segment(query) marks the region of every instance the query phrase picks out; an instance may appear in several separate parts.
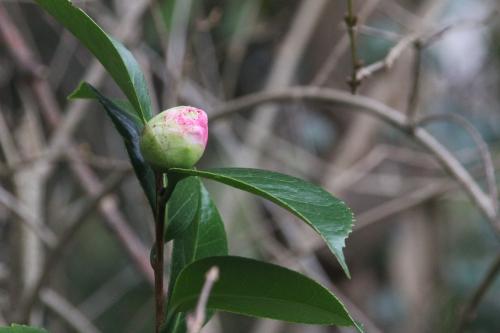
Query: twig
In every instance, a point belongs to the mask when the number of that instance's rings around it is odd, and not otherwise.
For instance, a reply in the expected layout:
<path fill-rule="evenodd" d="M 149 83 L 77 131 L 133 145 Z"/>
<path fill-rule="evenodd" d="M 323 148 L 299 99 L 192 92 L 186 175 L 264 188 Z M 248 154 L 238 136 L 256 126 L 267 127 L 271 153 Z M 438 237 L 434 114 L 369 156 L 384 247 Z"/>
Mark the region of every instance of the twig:
<path fill-rule="evenodd" d="M 69 302 L 58 293 L 51 289 L 45 289 L 40 292 L 40 298 L 43 303 L 51 310 L 55 313 L 61 318 L 71 327 L 76 331 L 82 333 L 100 333 L 100 332 L 85 315 Z"/>
<path fill-rule="evenodd" d="M 455 113 L 443 114 L 431 115 L 424 117 L 418 121 L 419 126 L 423 126 L 432 122 L 439 121 L 450 121 L 457 124 L 467 131 L 473 140 L 479 152 L 482 162 L 486 178 L 485 177 L 493 211 L 494 210 L 496 214 L 498 210 L 498 192 L 496 184 L 495 170 L 491 154 L 486 143 L 478 131 L 467 119 L 460 115 Z"/>
<path fill-rule="evenodd" d="M 182 80 L 185 55 L 189 29 L 190 15 L 193 4 L 193 0 L 185 0 L 183 1 L 175 2 L 173 9 L 173 19 L 170 33 L 165 53 L 166 67 L 169 73 L 172 77 L 169 88 L 167 98 L 168 106 L 172 106 L 177 104 L 179 86 Z"/>
<path fill-rule="evenodd" d="M 80 310 L 91 320 L 96 320 L 110 308 L 118 302 L 129 292 L 135 287 L 142 283 L 141 278 L 133 270 L 133 268 L 128 265 L 118 273 L 114 275 L 110 278 L 102 282 L 102 284 L 93 290 L 91 294 L 87 295 L 86 298 L 77 305 Z"/>
<path fill-rule="evenodd" d="M 33 286 L 32 289 L 27 291 L 26 295 L 23 299 L 19 308 L 20 312 L 20 322 L 27 322 L 32 308 L 40 291 L 46 282 L 55 265 L 61 258 L 65 248 L 71 241 L 83 224 L 86 218 L 105 195 L 115 189 L 123 181 L 125 174 L 123 173 L 112 174 L 102 187 L 99 192 L 89 197 L 87 201 L 81 205 L 81 209 L 76 213 L 68 223 L 69 225 L 58 238 L 58 242 L 48 254 L 39 278 Z"/>
<path fill-rule="evenodd" d="M 356 40 L 356 28 L 358 19 L 353 10 L 353 0 L 347 0 L 347 13 L 344 19 L 347 29 L 350 42 L 351 57 L 351 61 L 352 69 L 351 77 L 348 81 L 352 94 L 355 94 L 359 85 L 361 84 L 361 80 L 358 77 L 358 69 L 362 66 L 360 61 L 358 58 Z"/>
<path fill-rule="evenodd" d="M 8 24 L 8 29 L 1 29 L 10 19 L 4 8 L 0 6 L 0 20 L 4 25 L 0 24 L 1 34 L 22 71 L 32 73 L 34 85 L 33 90 L 40 102 L 44 115 L 52 125 L 53 115 L 57 114 L 57 129 L 52 137 L 51 144 L 47 151 L 49 155 L 56 156 L 64 151 L 67 146 L 71 144 L 70 136 L 85 113 L 85 107 L 89 102 L 74 103 L 66 112 L 65 117 L 61 119 L 61 111 L 57 103 L 47 103 L 47 100 L 55 101 L 57 100 L 48 83 L 43 77 L 39 77 L 38 66 L 30 66 L 30 62 L 36 62 L 34 56 L 14 24 Z M 149 252 L 127 224 L 123 215 L 119 209 L 115 198 L 109 197 L 99 203 L 99 211 L 105 218 L 106 223 L 132 260 L 136 268 L 141 272 L 148 282 L 154 282 L 153 275 L 149 265 Z M 81 163 L 70 163 L 71 171 L 74 173 L 87 194 L 94 195 L 98 194 L 102 187 L 99 179 L 90 168 Z M 135 23 L 146 8 L 148 0 L 140 0 L 135 2 L 133 6 L 117 25 L 116 33 L 123 39 L 127 39 L 133 34 Z M 89 67 L 83 80 L 93 82 L 100 82 L 104 77 L 105 71 L 96 59 Z M 70 160 L 81 161 L 78 151 L 74 149 L 69 149 L 65 152 Z M 29 62 L 18 61 L 27 58 Z M 38 89 L 40 85 L 44 85 L 44 89 Z"/>
<path fill-rule="evenodd" d="M 410 34 L 400 39 L 395 46 L 391 48 L 389 52 L 385 58 L 358 70 L 356 78 L 360 81 L 369 77 L 380 71 L 389 70 L 406 49 L 414 44 L 416 53 L 415 58 L 416 62 L 414 66 L 415 70 L 420 67 L 420 62 L 421 50 L 428 47 L 441 38 L 447 33 L 455 29 L 470 26 L 475 27 L 485 25 L 491 20 L 494 15 L 490 15 L 482 20 L 463 20 L 446 25 L 430 32 L 426 31 L 419 33 Z M 414 75 L 418 74 L 416 71 Z"/>
<path fill-rule="evenodd" d="M 465 19 L 445 25 L 442 27 L 430 33 L 424 38 L 422 43 L 422 47 L 427 47 L 429 46 L 441 38 L 447 33 L 451 31 L 461 29 L 468 28 L 472 28 L 483 27 L 496 20 L 498 14 L 498 10 L 493 10 L 487 17 L 477 20 Z"/>
<path fill-rule="evenodd" d="M 407 48 L 409 46 L 413 44 L 418 39 L 417 35 L 408 35 L 399 40 L 399 41 L 395 46 L 390 49 L 385 58 L 381 60 L 367 66 L 360 68 L 357 73 L 356 80 L 360 81 L 367 78 L 371 76 L 377 72 L 383 70 L 387 70 L 391 68 L 395 62 Z"/>
<path fill-rule="evenodd" d="M 500 253 L 494 260 L 492 264 L 483 278 L 466 303 L 459 319 L 456 332 L 459 333 L 463 332 L 466 326 L 474 317 L 478 306 L 488 290 L 492 286 L 500 272 Z"/>
<path fill-rule="evenodd" d="M 211 121 L 214 122 L 262 103 L 299 100 L 349 106 L 349 110 L 355 112 L 366 112 L 378 118 L 384 122 L 397 128 L 404 132 L 428 150 L 463 188 L 499 234 L 500 226 L 496 220 L 497 215 L 489 197 L 484 193 L 468 172 L 453 155 L 426 130 L 420 127 L 411 130 L 407 117 L 400 112 L 376 100 L 366 97 L 353 95 L 334 89 L 311 87 L 295 87 L 278 91 L 252 94 L 234 100 L 215 108 Z"/>
<path fill-rule="evenodd" d="M 356 78 L 360 81 L 369 77 L 380 71 L 389 70 L 393 65 L 401 56 L 406 49 L 411 46 L 415 46 L 417 63 L 414 68 L 416 70 L 419 63 L 421 50 L 428 47 L 439 39 L 443 37 L 443 35 L 455 29 L 467 26 L 477 26 L 487 24 L 491 19 L 491 15 L 486 18 L 481 20 L 464 20 L 446 25 L 430 32 L 426 31 L 419 33 L 410 34 L 399 39 L 395 46 L 392 47 L 384 58 L 374 63 L 361 68 L 358 70 Z M 413 73 L 416 75 L 419 73 Z"/>
<path fill-rule="evenodd" d="M 199 333 L 205 321 L 205 315 L 206 307 L 211 290 L 214 284 L 219 278 L 219 271 L 218 267 L 214 266 L 207 272 L 205 281 L 194 313 L 188 316 L 187 321 L 188 333 Z"/>
<path fill-rule="evenodd" d="M 371 26 L 366 25 L 358 24 L 357 31 L 361 34 L 382 38 L 390 41 L 394 41 L 396 42 L 400 40 L 403 36 L 400 34 L 392 31 L 381 29 Z"/>
<path fill-rule="evenodd" d="M 79 163 L 83 162 L 95 168 L 102 169 L 111 169 L 115 171 L 128 171 L 132 169 L 130 163 L 124 160 L 105 157 L 97 155 L 89 151 L 82 149 L 80 149 L 81 160 L 77 162 L 67 158 L 67 156 L 62 156 L 58 153 L 54 155 L 54 152 L 46 151 L 14 162 L 7 165 L 0 165 L 0 177 L 6 177 L 32 166 L 33 164 L 47 161 L 51 165 L 58 162 L 65 157 L 68 163 Z"/>
<path fill-rule="evenodd" d="M 347 50 L 349 46 L 349 38 L 348 34 L 344 34 L 340 40 L 335 42 L 335 46 L 330 52 L 326 59 L 320 67 L 316 74 L 311 82 L 311 85 L 316 86 L 320 86 L 324 85 L 332 73 L 338 66 L 339 61 Z M 363 5 L 359 11 L 358 20 L 358 25 L 370 15 L 375 9 L 378 5 L 381 0 L 368 0 L 363 3 Z"/>
<path fill-rule="evenodd" d="M 354 230 L 360 230 L 370 226 L 380 221 L 386 220 L 389 217 L 406 210 L 419 205 L 443 194 L 456 187 L 448 181 L 441 181 L 436 183 L 434 182 L 428 184 L 411 192 L 407 195 L 399 196 L 393 199 L 383 203 L 358 215 Z"/>
<path fill-rule="evenodd" d="M 35 233 L 44 243 L 44 244 L 50 248 L 54 247 L 56 242 L 56 237 L 52 231 L 47 227 L 39 222 L 39 218 L 31 213 L 32 212 L 28 209 L 11 194 L 7 191 L 4 188 L 0 187 L 0 203 L 8 209 L 15 215 L 20 219 L 21 223 L 23 223 Z"/>
<path fill-rule="evenodd" d="M 136 268 L 144 277 L 151 285 L 154 281 L 153 272 L 150 266 L 149 254 L 149 250 L 144 246 L 142 242 L 136 235 L 132 228 L 128 224 L 124 216 L 119 209 L 118 202 L 114 196 L 108 196 L 98 204 L 99 213 L 104 217 L 104 222 L 111 232 L 117 239 L 128 255 Z M 67 153 L 69 159 L 75 161 L 69 164 L 71 170 L 77 178 L 85 192 L 89 195 L 96 195 L 103 187 L 100 180 L 88 166 L 82 163 L 77 163 L 80 159 L 78 152 L 70 149 Z"/>
<path fill-rule="evenodd" d="M 413 70 L 412 80 L 412 84 L 408 100 L 407 112 L 407 116 L 410 123 L 414 123 L 415 117 L 417 112 L 419 95 L 420 93 L 420 85 L 422 49 L 421 43 L 418 40 L 414 42 L 414 55 L 412 71 Z"/>

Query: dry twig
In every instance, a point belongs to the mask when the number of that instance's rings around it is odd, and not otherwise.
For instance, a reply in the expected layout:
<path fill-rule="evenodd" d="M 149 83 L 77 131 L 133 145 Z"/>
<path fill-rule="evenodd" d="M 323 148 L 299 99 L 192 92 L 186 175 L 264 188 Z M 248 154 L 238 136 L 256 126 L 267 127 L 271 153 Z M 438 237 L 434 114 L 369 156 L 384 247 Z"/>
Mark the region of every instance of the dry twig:
<path fill-rule="evenodd" d="M 495 281 L 497 277 L 500 272 L 500 254 L 498 254 L 491 265 L 487 272 L 477 287 L 472 293 L 470 297 L 466 303 L 459 319 L 456 333 L 462 333 L 466 326 L 474 317 L 477 309 L 482 299 L 488 290 Z"/>
<path fill-rule="evenodd" d="M 219 269 L 214 266 L 207 272 L 205 281 L 194 313 L 188 316 L 187 321 L 188 333 L 199 333 L 205 321 L 206 316 L 205 315 L 206 307 L 210 293 L 214 284 L 219 278 Z"/>
<path fill-rule="evenodd" d="M 58 237 L 58 241 L 53 248 L 48 254 L 40 275 L 40 276 L 32 288 L 32 290 L 28 290 L 19 308 L 19 315 L 22 322 L 27 322 L 32 308 L 38 296 L 40 291 L 46 282 L 50 274 L 53 270 L 54 265 L 62 258 L 65 248 L 71 241 L 83 224 L 86 218 L 100 202 L 102 198 L 117 187 L 123 181 L 125 174 L 123 173 L 119 173 L 113 175 L 107 180 L 98 193 L 89 197 L 87 201 L 80 206 L 81 207 L 78 211 L 68 222 L 68 227 L 63 231 L 62 235 Z"/>
<path fill-rule="evenodd" d="M 344 19 L 347 29 L 350 42 L 351 58 L 351 62 L 352 68 L 351 77 L 348 81 L 352 94 L 355 94 L 359 85 L 361 84 L 361 81 L 358 77 L 358 69 L 362 66 L 357 54 L 356 33 L 356 27 L 358 23 L 358 17 L 354 14 L 353 5 L 353 0 L 347 0 L 347 13 Z"/>
<path fill-rule="evenodd" d="M 45 289 L 40 292 L 40 299 L 47 307 L 61 318 L 71 327 L 79 333 L 101 333 L 84 314 L 58 293 L 51 289 Z"/>

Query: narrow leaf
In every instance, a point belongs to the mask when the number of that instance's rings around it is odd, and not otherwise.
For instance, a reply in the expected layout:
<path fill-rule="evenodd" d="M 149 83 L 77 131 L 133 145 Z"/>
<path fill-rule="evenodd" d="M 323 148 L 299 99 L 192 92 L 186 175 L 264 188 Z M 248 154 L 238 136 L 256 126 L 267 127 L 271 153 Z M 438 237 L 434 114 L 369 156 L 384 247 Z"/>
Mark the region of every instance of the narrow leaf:
<path fill-rule="evenodd" d="M 71 1 L 65 0 L 36 0 L 36 2 L 65 27 L 78 39 L 83 43 L 86 47 L 101 63 L 118 85 L 134 107 L 142 122 L 144 123 L 151 118 L 151 103 L 144 76 L 137 62 L 131 53 L 119 42 L 115 40 L 104 32 L 96 22 L 94 21 L 82 10 L 73 5 Z"/>
<path fill-rule="evenodd" d="M 330 291 L 311 279 L 297 272 L 275 265 L 246 258 L 227 256 L 219 256 L 198 260 L 188 266 L 180 273 L 171 296 L 171 308 L 181 312 L 191 311 L 195 307 L 205 279 L 205 274 L 211 267 L 216 266 L 220 269 L 219 279 L 214 285 L 209 297 L 207 308 L 251 316 L 268 318 L 298 323 L 349 326 L 356 325 L 342 303 Z"/>
<path fill-rule="evenodd" d="M 69 97 L 73 99 L 77 98 L 94 99 L 98 100 L 104 108 L 124 141 L 131 163 L 153 211 L 155 207 L 155 179 L 154 172 L 147 162 L 144 160 L 140 150 L 139 143 L 141 132 L 143 126 L 141 121 L 133 114 L 126 110 L 127 101 L 121 101 L 119 104 L 105 97 L 96 89 L 87 83 L 82 83 Z"/>
<path fill-rule="evenodd" d="M 0 333 L 49 333 L 45 330 L 40 328 L 36 328 L 23 325 L 12 324 L 11 326 L 7 327 L 0 327 Z"/>
<path fill-rule="evenodd" d="M 198 177 L 188 177 L 196 180 L 198 186 L 199 202 L 195 219 L 181 235 L 174 239 L 169 288 L 169 294 L 171 294 L 176 279 L 182 269 L 197 259 L 213 256 L 228 255 L 228 249 L 226 235 L 221 217 L 208 192 L 200 181 Z M 176 333 L 185 332 L 185 322 L 183 313 L 170 316 L 170 317 L 163 332 Z M 170 309 L 169 303 L 166 309 Z"/>
<path fill-rule="evenodd" d="M 196 217 L 200 198 L 200 180 L 196 177 L 186 177 L 178 182 L 172 195 L 168 203 L 168 221 L 165 240 L 166 242 L 179 237 L 190 225 Z"/>
<path fill-rule="evenodd" d="M 342 250 L 345 245 L 345 241 L 352 229 L 354 217 L 351 211 L 346 204 L 321 188 L 297 178 L 282 174 L 263 170 L 238 168 L 223 168 L 207 170 L 172 169 L 168 172 L 173 172 L 194 175 L 217 181 L 236 188 L 255 194 L 271 201 L 284 208 L 306 222 L 322 237 L 338 260 L 346 275 L 350 276 L 348 268 Z"/>

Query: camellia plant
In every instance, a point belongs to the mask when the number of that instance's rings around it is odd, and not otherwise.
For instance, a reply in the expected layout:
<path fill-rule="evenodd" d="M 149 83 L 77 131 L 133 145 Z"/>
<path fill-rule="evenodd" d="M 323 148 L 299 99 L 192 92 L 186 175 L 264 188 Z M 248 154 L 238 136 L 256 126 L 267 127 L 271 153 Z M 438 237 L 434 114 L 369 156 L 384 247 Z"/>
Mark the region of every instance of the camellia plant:
<path fill-rule="evenodd" d="M 353 225 L 353 213 L 343 202 L 317 186 L 293 177 L 265 170 L 238 168 L 224 168 L 201 170 L 193 168 L 204 152 L 208 136 L 208 121 L 205 111 L 189 106 L 180 106 L 152 115 L 150 98 L 144 77 L 134 57 L 124 46 L 105 33 L 92 19 L 68 0 L 36 0 L 37 3 L 78 38 L 102 64 L 126 96 L 126 101 L 107 98 L 88 83 L 83 83 L 70 95 L 70 99 L 95 99 L 102 105 L 124 141 L 132 165 L 153 212 L 156 238 L 151 253 L 151 263 L 155 273 L 156 332 L 197 332 L 216 310 L 299 323 L 346 326 L 354 326 L 361 331 L 360 325 L 355 322 L 340 300 L 327 289 L 308 277 L 283 267 L 255 260 L 229 255 L 224 225 L 215 205 L 201 180 L 207 179 L 260 196 L 286 209 L 314 229 L 324 240 L 348 277 L 349 273 L 342 250 Z M 171 241 L 173 245 L 166 300 L 163 283 L 164 244 Z M 23 326 L 13 326 L 0 332 L 37 332 Z M 206 313 L 197 325 L 193 313 L 200 304 Z M 200 299 L 203 289 L 206 294 Z"/>

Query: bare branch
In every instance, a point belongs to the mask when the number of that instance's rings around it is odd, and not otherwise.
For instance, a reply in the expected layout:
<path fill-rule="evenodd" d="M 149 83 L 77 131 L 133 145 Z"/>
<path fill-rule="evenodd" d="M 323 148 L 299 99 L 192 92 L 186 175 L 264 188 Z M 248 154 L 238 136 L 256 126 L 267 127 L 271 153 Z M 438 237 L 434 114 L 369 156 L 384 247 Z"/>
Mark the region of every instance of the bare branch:
<path fill-rule="evenodd" d="M 55 313 L 61 318 L 71 327 L 78 332 L 83 333 L 100 333 L 100 331 L 94 326 L 90 320 L 86 318 L 84 314 L 58 293 L 51 289 L 45 289 L 40 292 L 40 298 L 43 303 L 51 310 Z"/>
<path fill-rule="evenodd" d="M 450 121 L 456 123 L 468 132 L 478 149 L 478 151 L 481 157 L 486 178 L 487 186 L 490 195 L 492 207 L 496 214 L 498 210 L 498 192 L 496 184 L 495 170 L 490 151 L 486 143 L 478 131 L 467 119 L 460 115 L 455 113 L 443 114 L 431 115 L 424 117 L 418 121 L 419 126 L 423 126 L 429 123 L 437 121 Z"/>
<path fill-rule="evenodd" d="M 361 96 L 355 96 L 339 90 L 314 87 L 295 87 L 278 91 L 252 94 L 232 101 L 215 108 L 211 121 L 221 120 L 229 116 L 259 104 L 273 102 L 294 101 L 298 100 L 348 106 L 350 111 L 359 112 L 366 112 L 399 129 L 411 137 L 428 150 L 463 188 L 499 234 L 500 226 L 496 220 L 497 216 L 496 211 L 489 198 L 481 189 L 468 172 L 454 156 L 426 130 L 420 127 L 413 128 L 404 114 L 376 100 Z"/>
<path fill-rule="evenodd" d="M 389 70 L 393 65 L 409 47 L 414 46 L 418 55 L 416 59 L 419 61 L 421 49 L 428 47 L 449 32 L 459 28 L 483 26 L 487 24 L 491 21 L 492 16 L 491 15 L 486 18 L 481 20 L 463 20 L 449 24 L 430 32 L 426 31 L 410 34 L 402 38 L 390 49 L 385 58 L 359 69 L 356 76 L 357 81 L 361 81 L 381 71 Z M 419 68 L 419 66 L 415 65 L 415 68 Z"/>
<path fill-rule="evenodd" d="M 420 92 L 420 86 L 422 51 L 421 43 L 417 40 L 414 44 L 413 65 L 412 72 L 413 70 L 412 80 L 412 84 L 408 100 L 408 105 L 406 110 L 409 123 L 413 124 L 418 110 L 418 103 Z"/>
<path fill-rule="evenodd" d="M 8 209 L 15 215 L 20 219 L 18 220 L 25 224 L 29 228 L 50 248 L 54 247 L 56 243 L 56 237 L 52 231 L 47 227 L 43 224 L 39 222 L 39 218 L 33 215 L 29 209 L 28 209 L 11 194 L 7 191 L 4 188 L 0 187 L 0 203 Z"/>
<path fill-rule="evenodd" d="M 311 85 L 315 86 L 319 86 L 324 85 L 334 70 L 337 66 L 341 58 L 349 47 L 349 38 L 347 34 L 337 41 L 335 47 L 331 51 L 324 62 L 311 82 Z M 366 19 L 375 9 L 381 0 L 369 0 L 365 1 L 359 12 L 358 19 L 358 24 Z"/>
<path fill-rule="evenodd" d="M 382 38 L 387 40 L 396 42 L 402 39 L 403 35 L 400 34 L 392 31 L 381 29 L 374 27 L 366 25 L 358 25 L 357 29 L 360 34 L 362 34 L 370 36 Z"/>
<path fill-rule="evenodd" d="M 498 254 L 491 265 L 487 272 L 477 287 L 473 292 L 464 307 L 460 318 L 458 324 L 456 332 L 459 333 L 463 332 L 466 326 L 474 317 L 478 306 L 485 295 L 491 286 L 492 286 L 500 272 L 500 254 Z"/>
<path fill-rule="evenodd" d="M 455 30 L 471 28 L 479 28 L 484 27 L 491 23 L 495 22 L 498 15 L 498 11 L 494 10 L 486 17 L 478 20 L 465 19 L 457 21 L 446 25 L 426 35 L 422 42 L 422 47 L 427 47 L 442 38 L 445 34 Z"/>
<path fill-rule="evenodd" d="M 362 68 L 357 72 L 356 79 L 360 81 L 369 77 L 373 75 L 377 72 L 384 70 L 388 70 L 392 67 L 395 62 L 407 48 L 416 42 L 418 37 L 417 35 L 409 35 L 404 37 L 393 47 L 390 50 L 384 59 L 381 60 L 369 65 Z"/>
<path fill-rule="evenodd" d="M 57 100 L 45 78 L 39 76 L 37 60 L 13 23 L 8 24 L 9 16 L 1 5 L 0 12 L 2 24 L 0 24 L 0 32 L 9 46 L 9 50 L 23 71 L 30 73 L 34 77 L 33 84 L 33 90 L 41 105 L 44 115 L 53 126 L 58 128 L 52 136 L 51 144 L 47 150 L 47 154 L 55 158 L 60 154 L 66 153 L 68 158 L 79 163 L 70 163 L 71 171 L 75 174 L 85 191 L 91 195 L 98 195 L 102 188 L 100 181 L 93 171 L 81 162 L 79 152 L 75 149 L 65 149 L 72 144 L 70 137 L 84 115 L 85 107 L 89 102 L 81 102 L 75 103 L 66 111 L 64 119 L 60 116 L 62 112 L 55 101 Z M 115 198 L 109 197 L 99 203 L 99 210 L 104 217 L 106 223 L 131 258 L 135 266 L 149 282 L 153 282 L 153 275 L 149 263 L 149 252 L 127 224 L 119 209 Z M 116 34 L 119 38 L 127 40 L 135 32 L 134 27 L 146 8 L 149 0 L 135 1 L 117 26 Z M 92 82 L 100 82 L 104 77 L 104 70 L 97 60 L 93 60 L 83 79 Z M 38 85 L 43 85 L 43 89 L 39 89 Z M 6 26 L 10 29 L 1 29 Z M 35 63 L 34 67 L 29 63 Z M 25 59 L 30 61 L 19 61 Z"/>
<path fill-rule="evenodd" d="M 34 304 L 41 289 L 46 282 L 54 266 L 62 257 L 64 250 L 84 223 L 87 217 L 104 196 L 116 188 L 123 181 L 125 174 L 123 173 L 116 173 L 109 177 L 98 193 L 91 196 L 80 206 L 81 208 L 74 215 L 69 222 L 69 226 L 64 230 L 57 243 L 49 253 L 42 269 L 41 275 L 32 288 L 32 290 L 28 290 L 19 308 L 21 322 L 26 322 L 30 312 Z"/>
<path fill-rule="evenodd" d="M 219 269 L 214 266 L 207 272 L 205 281 L 194 313 L 188 316 L 187 320 L 188 332 L 191 333 L 199 333 L 205 321 L 205 314 L 207 302 L 212 288 L 214 284 L 219 278 Z"/>
<path fill-rule="evenodd" d="M 451 189 L 455 188 L 455 185 L 447 181 L 441 181 L 439 182 L 433 182 L 415 190 L 406 195 L 400 196 L 379 205 L 362 213 L 357 216 L 357 222 L 354 227 L 354 230 L 360 230 L 370 226 L 380 221 L 386 220 L 389 217 L 406 210 L 419 205 L 445 193 Z"/>
<path fill-rule="evenodd" d="M 356 27 L 358 23 L 358 17 L 354 14 L 353 5 L 353 0 L 347 0 L 347 13 L 344 19 L 346 25 L 350 43 L 351 59 L 351 64 L 352 68 L 351 77 L 348 81 L 348 83 L 351 89 L 351 93 L 354 94 L 356 93 L 357 89 L 361 82 L 358 77 L 358 71 L 361 66 L 361 62 L 358 58 L 356 41 Z"/>

